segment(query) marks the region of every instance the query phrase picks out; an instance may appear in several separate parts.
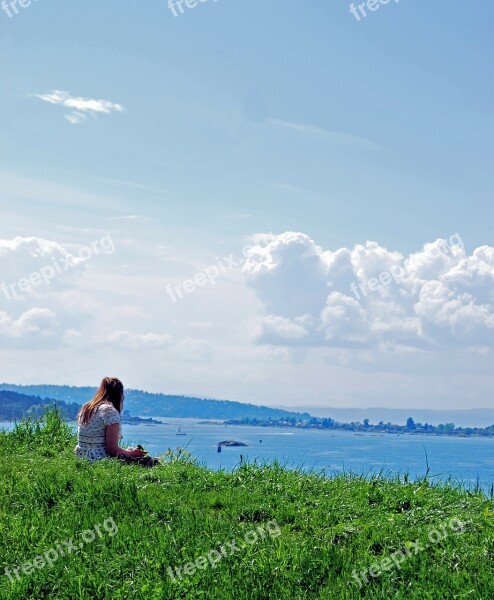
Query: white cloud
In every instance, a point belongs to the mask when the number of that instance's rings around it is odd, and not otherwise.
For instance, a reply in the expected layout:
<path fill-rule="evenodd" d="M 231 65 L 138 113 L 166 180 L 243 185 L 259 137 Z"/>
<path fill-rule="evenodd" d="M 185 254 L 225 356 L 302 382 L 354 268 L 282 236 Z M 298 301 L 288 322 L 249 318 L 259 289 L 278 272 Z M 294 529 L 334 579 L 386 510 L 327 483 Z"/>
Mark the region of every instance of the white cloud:
<path fill-rule="evenodd" d="M 151 333 L 140 335 L 142 334 L 136 334 L 123 330 L 119 330 L 111 334 L 109 338 L 110 343 L 122 349 L 129 350 L 135 350 L 158 349 L 170 347 L 174 339 L 168 334 L 155 334 Z"/>
<path fill-rule="evenodd" d="M 106 100 L 77 97 L 72 96 L 69 92 L 57 90 L 52 91 L 44 94 L 34 94 L 34 96 L 44 101 L 54 105 L 58 105 L 71 110 L 71 112 L 66 113 L 65 118 L 72 124 L 76 125 L 87 120 L 88 116 L 95 116 L 101 114 L 110 114 L 113 112 L 124 112 L 124 107 L 120 104 L 114 103 Z"/>
<path fill-rule="evenodd" d="M 337 291 L 333 291 L 328 297 L 326 305 L 321 314 L 321 324 L 323 328 L 324 337 L 330 345 L 333 341 L 340 345 L 357 346 L 357 347 L 369 345 L 369 334 L 367 325 L 365 312 L 356 299 L 347 296 Z"/>
<path fill-rule="evenodd" d="M 313 314 L 319 311 L 328 294 L 327 272 L 328 270 L 327 257 L 317 245 L 307 236 L 301 233 L 288 232 L 280 236 L 270 235 L 257 236 L 253 238 L 255 245 L 246 251 L 246 260 L 243 269 L 248 281 L 253 284 L 257 293 L 266 306 L 268 312 L 289 318 L 303 315 L 307 313 Z"/>
<path fill-rule="evenodd" d="M 292 320 L 280 316 L 268 315 L 261 323 L 257 336 L 258 340 L 266 343 L 287 341 L 288 343 L 302 341 L 309 335 L 309 331 L 305 326 L 311 317 L 299 317 Z"/>
<path fill-rule="evenodd" d="M 85 268 L 85 260 L 68 252 L 64 247 L 57 242 L 37 237 L 17 237 L 9 240 L 0 238 L 0 284 L 2 288 L 0 295 L 0 304 L 6 301 L 23 299 L 29 296 L 36 296 L 52 293 L 56 290 L 66 289 L 70 285 L 81 275 Z M 36 281 L 35 285 L 30 285 L 27 291 L 22 291 L 19 286 L 21 279 Z"/>
<path fill-rule="evenodd" d="M 92 246 L 86 245 L 80 247 L 80 251 L 69 251 L 58 242 L 40 237 L 18 237 L 11 239 L 0 239 L 0 330 L 3 334 L 4 346 L 10 343 L 13 347 L 27 349 L 36 344 L 41 340 L 49 340 L 52 347 L 62 346 L 76 339 L 81 340 L 81 334 L 73 335 L 77 328 L 94 320 L 97 311 L 101 309 L 101 297 L 91 294 L 91 277 L 87 280 L 82 276 L 87 275 L 97 276 L 98 268 L 88 268 L 88 262 L 93 261 L 97 263 L 96 255 L 106 254 L 101 243 L 110 236 L 105 236 Z M 122 303 L 118 308 L 122 308 L 126 305 Z"/>
<path fill-rule="evenodd" d="M 87 115 L 78 111 L 73 112 L 65 115 L 65 119 L 70 123 L 76 125 L 87 120 Z"/>
<path fill-rule="evenodd" d="M 137 334 L 124 330 L 114 331 L 108 338 L 107 342 L 116 349 L 128 351 L 167 350 L 170 354 L 170 358 L 175 361 L 184 362 L 197 362 L 206 363 L 211 361 L 212 354 L 209 344 L 203 340 L 190 337 L 186 337 L 178 341 L 174 341 L 173 336 L 166 334 Z"/>
<path fill-rule="evenodd" d="M 47 309 L 34 308 L 27 311 L 20 316 L 16 321 L 12 323 L 11 332 L 16 337 L 20 337 L 27 335 L 51 334 L 55 332 L 57 328 L 57 318 L 55 313 Z"/>
<path fill-rule="evenodd" d="M 204 291 L 198 290 L 179 303 L 167 301 L 166 282 L 185 279 L 225 249 L 215 250 L 209 259 L 189 248 L 190 240 L 185 237 L 182 247 L 169 236 L 152 237 L 148 230 L 131 233 L 129 245 L 112 232 L 119 250 L 108 259 L 101 257 L 81 265 L 69 279 L 61 277 L 14 302 L 6 299 L 0 289 L 0 361 L 5 381 L 92 384 L 105 373 L 117 373 L 132 387 L 280 404 L 297 403 L 309 396 L 314 403 L 412 405 L 420 402 L 441 405 L 487 404 L 492 383 L 492 361 L 493 249 L 485 246 L 470 252 L 436 242 L 405 256 L 374 242 L 327 251 L 301 232 L 253 236 L 244 271 L 246 282 L 236 273 Z M 77 258 L 79 245 L 95 238 L 86 231 L 75 229 L 38 242 L 42 238 L 18 238 L 0 243 L 0 278 L 10 282 L 70 253 Z M 350 290 L 352 282 L 368 286 L 369 279 L 397 265 L 404 270 L 402 279 L 357 299 Z M 109 215 L 139 215 L 135 207 L 120 211 L 116 207 Z M 159 244 L 167 243 L 166 260 L 155 252 Z M 239 255 L 243 241 L 239 239 L 237 248 L 227 248 Z M 52 240 L 70 239 L 70 246 Z"/>
<path fill-rule="evenodd" d="M 57 334 L 62 333 L 57 316 L 54 312 L 48 309 L 37 308 L 33 308 L 21 314 L 16 320 L 5 312 L 0 312 L 0 329 L 2 344 L 15 347 L 29 345 L 40 341 L 47 340 L 56 341 Z"/>
<path fill-rule="evenodd" d="M 421 250 L 405 257 L 374 242 L 326 252 L 305 234 L 287 231 L 280 235 L 256 236 L 256 243 L 248 252 L 244 270 L 247 282 L 253 288 L 264 305 L 266 314 L 258 325 L 257 342 L 290 346 L 303 345 L 358 348 L 381 346 L 391 347 L 430 348 L 446 345 L 480 347 L 494 347 L 494 248 L 483 246 L 467 256 L 460 237 L 456 234 L 448 239 L 425 244 Z M 385 284 L 378 282 L 380 275 Z"/>

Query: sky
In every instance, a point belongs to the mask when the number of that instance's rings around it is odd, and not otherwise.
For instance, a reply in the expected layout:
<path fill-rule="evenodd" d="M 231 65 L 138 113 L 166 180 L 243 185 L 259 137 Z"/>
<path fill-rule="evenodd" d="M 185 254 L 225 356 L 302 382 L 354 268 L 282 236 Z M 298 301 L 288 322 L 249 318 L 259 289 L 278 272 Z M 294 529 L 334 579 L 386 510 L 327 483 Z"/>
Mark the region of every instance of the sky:
<path fill-rule="evenodd" d="M 96 385 L 104 375 L 119 376 L 127 387 L 280 406 L 459 408 L 492 407 L 494 331 L 493 79 L 492 75 L 494 6 L 485 0 L 472 3 L 414 0 L 349 4 L 348 0 L 215 0 L 172 2 L 24 0 L 23 5 L 6 0 L 0 8 L 0 183 L 0 382 Z"/>

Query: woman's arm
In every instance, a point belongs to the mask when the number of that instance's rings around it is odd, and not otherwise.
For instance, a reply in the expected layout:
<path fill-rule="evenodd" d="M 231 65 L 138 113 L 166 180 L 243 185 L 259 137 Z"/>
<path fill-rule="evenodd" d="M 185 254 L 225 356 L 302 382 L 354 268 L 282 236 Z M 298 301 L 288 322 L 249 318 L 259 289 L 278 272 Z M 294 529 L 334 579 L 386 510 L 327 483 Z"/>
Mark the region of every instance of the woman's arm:
<path fill-rule="evenodd" d="M 115 423 L 107 426 L 105 431 L 106 447 L 108 454 L 113 457 L 122 456 L 132 458 L 138 458 L 146 456 L 145 452 L 138 449 L 128 449 L 120 448 L 118 443 L 119 441 L 119 424 Z"/>

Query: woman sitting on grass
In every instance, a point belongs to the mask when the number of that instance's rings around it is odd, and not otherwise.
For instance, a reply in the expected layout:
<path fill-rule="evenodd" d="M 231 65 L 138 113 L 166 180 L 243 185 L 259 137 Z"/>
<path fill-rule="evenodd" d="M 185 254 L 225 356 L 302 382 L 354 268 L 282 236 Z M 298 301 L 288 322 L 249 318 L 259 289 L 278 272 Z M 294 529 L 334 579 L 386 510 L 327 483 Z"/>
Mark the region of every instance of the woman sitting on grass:
<path fill-rule="evenodd" d="M 144 464 L 155 464 L 155 459 L 150 459 L 141 448 L 119 448 L 121 417 L 124 400 L 124 388 L 120 380 L 116 378 L 105 377 L 102 381 L 100 386 L 93 399 L 81 407 L 78 416 L 78 443 L 75 449 L 76 455 L 80 458 L 86 458 L 92 461 L 110 457 L 115 457 Z"/>

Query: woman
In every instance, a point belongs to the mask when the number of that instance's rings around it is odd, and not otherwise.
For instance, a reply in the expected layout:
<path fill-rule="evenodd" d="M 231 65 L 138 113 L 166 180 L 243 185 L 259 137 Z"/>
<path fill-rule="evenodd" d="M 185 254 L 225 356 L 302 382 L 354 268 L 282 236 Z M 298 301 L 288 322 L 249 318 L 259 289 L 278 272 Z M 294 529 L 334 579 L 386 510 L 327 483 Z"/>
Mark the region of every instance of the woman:
<path fill-rule="evenodd" d="M 78 443 L 75 449 L 76 455 L 80 458 L 86 458 L 92 461 L 110 457 L 116 457 L 126 459 L 137 459 L 148 458 L 143 450 L 139 448 L 119 448 L 121 416 L 124 400 L 124 388 L 120 380 L 116 378 L 105 377 L 93 399 L 81 407 L 78 416 Z"/>

